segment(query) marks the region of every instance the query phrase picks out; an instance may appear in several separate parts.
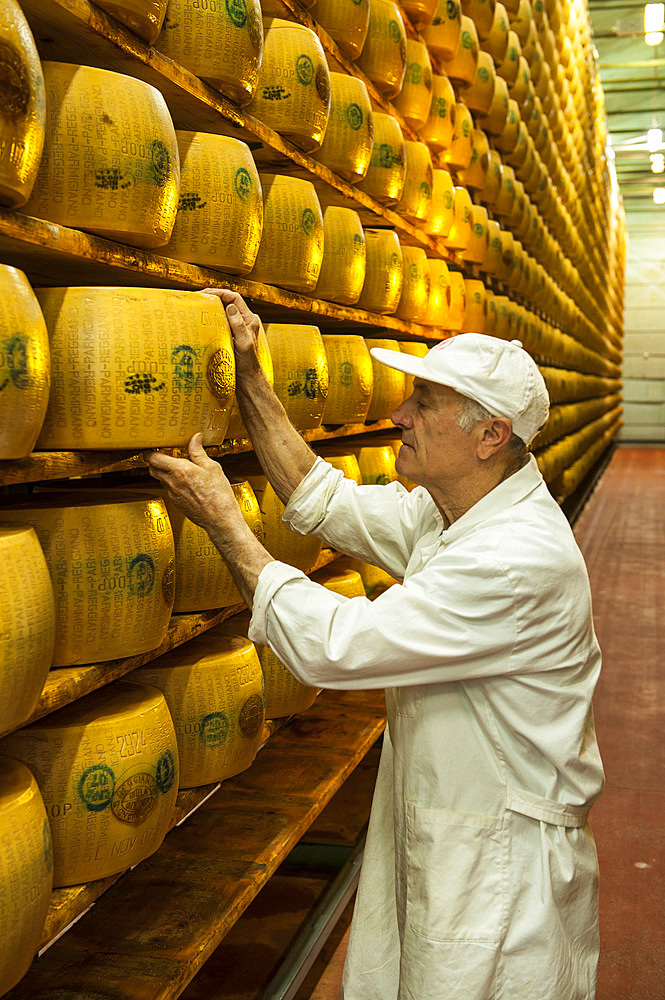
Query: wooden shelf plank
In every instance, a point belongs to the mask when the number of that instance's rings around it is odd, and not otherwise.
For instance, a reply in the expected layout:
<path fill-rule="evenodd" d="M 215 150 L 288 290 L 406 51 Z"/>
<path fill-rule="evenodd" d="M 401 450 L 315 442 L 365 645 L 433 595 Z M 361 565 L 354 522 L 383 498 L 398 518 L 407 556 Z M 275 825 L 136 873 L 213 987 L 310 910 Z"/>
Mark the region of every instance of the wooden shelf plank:
<path fill-rule="evenodd" d="M 160 645 L 153 650 L 131 657 L 87 665 L 54 668 L 50 670 L 37 705 L 31 716 L 20 725 L 0 732 L 0 737 L 19 728 L 23 728 L 39 719 L 124 676 L 140 666 L 151 661 L 246 609 L 244 604 L 238 604 L 231 607 L 196 613 L 172 615 L 166 637 Z M 338 558 L 338 553 L 328 549 L 323 548 L 312 573 Z"/>
<path fill-rule="evenodd" d="M 101 451 L 45 452 L 36 451 L 26 459 L 0 461 L 0 487 L 84 476 L 93 476 L 109 473 L 145 469 L 146 465 L 141 452 L 117 451 Z M 393 429 L 390 419 L 364 424 L 329 425 L 301 433 L 304 440 L 313 443 L 320 441 L 358 436 L 384 429 Z M 247 439 L 226 440 L 223 445 L 207 448 L 208 454 L 216 458 L 252 452 L 251 442 Z M 186 456 L 186 448 L 162 448 L 163 452 L 180 457 Z M 410 334 L 399 334 L 399 339 L 419 339 Z"/>
<path fill-rule="evenodd" d="M 218 791 L 182 826 L 170 831 L 160 849 L 106 891 L 102 900 L 43 955 L 6 999 L 21 1000 L 60 990 L 70 996 L 125 1000 L 132 997 L 153 1000 L 178 996 L 305 831 L 384 730 L 385 720 L 382 692 L 368 692 L 324 692 L 304 716 L 295 717 L 274 735 L 249 770 L 223 783 Z"/>

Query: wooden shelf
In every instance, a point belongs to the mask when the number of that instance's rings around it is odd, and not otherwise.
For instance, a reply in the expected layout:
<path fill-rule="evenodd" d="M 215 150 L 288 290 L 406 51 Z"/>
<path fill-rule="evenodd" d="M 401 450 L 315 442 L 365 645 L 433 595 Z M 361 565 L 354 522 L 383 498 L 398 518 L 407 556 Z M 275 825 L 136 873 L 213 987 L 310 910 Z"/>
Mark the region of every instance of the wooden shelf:
<path fill-rule="evenodd" d="M 238 604 L 231 607 L 196 613 L 172 615 L 167 634 L 163 642 L 155 649 L 130 657 L 86 665 L 52 668 L 47 676 L 44 688 L 36 707 L 31 716 L 20 725 L 0 731 L 0 737 L 17 729 L 22 728 L 98 689 L 126 675 L 135 669 L 245 610 L 245 604 Z M 316 564 L 312 569 L 312 573 L 338 558 L 338 553 L 323 548 Z"/>
<path fill-rule="evenodd" d="M 272 736 L 250 769 L 227 781 L 183 825 L 171 831 L 158 851 L 106 890 L 100 902 L 37 960 L 13 991 L 7 994 L 7 1000 L 21 1000 L 55 992 L 72 997 L 103 997 L 107 1000 L 174 998 L 181 993 L 237 919 L 384 730 L 385 718 L 382 692 L 324 692 L 304 715 L 293 718 Z"/>

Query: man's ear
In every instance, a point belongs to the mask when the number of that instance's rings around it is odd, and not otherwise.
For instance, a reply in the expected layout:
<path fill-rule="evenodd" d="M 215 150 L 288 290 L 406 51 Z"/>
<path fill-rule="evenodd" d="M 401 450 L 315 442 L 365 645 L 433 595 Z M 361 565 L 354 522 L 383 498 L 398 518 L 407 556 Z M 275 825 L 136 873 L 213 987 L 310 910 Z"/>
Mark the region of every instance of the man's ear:
<path fill-rule="evenodd" d="M 477 455 L 480 460 L 486 460 L 492 457 L 509 442 L 513 434 L 511 421 L 507 418 L 499 417 L 493 417 L 478 424 L 480 432 L 477 442 Z"/>

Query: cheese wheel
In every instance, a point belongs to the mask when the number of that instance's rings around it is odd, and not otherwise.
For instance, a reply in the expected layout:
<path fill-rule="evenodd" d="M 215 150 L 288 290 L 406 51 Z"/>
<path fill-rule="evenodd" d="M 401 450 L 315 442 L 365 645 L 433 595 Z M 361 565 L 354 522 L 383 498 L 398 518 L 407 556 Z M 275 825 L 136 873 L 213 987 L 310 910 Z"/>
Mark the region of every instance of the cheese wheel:
<path fill-rule="evenodd" d="M 506 8 L 502 3 L 496 2 L 489 32 L 480 40 L 480 48 L 491 55 L 494 61 L 495 65 L 499 65 L 505 57 L 508 43 L 508 34 L 510 27 L 510 22 Z"/>
<path fill-rule="evenodd" d="M 260 177 L 263 195 L 264 213 L 262 238 L 252 275 L 253 280 L 265 282 L 298 292 L 306 292 L 315 290 L 322 264 L 324 245 L 323 214 L 312 182 L 282 175 L 260 172 Z"/>
<path fill-rule="evenodd" d="M 472 155 L 468 166 L 457 171 L 457 178 L 463 186 L 476 191 L 480 190 L 484 187 L 490 164 L 488 137 L 482 130 L 473 128 L 472 133 Z"/>
<path fill-rule="evenodd" d="M 479 199 L 484 205 L 493 206 L 499 194 L 501 187 L 503 165 L 499 153 L 493 149 L 489 151 L 489 159 L 487 172 L 484 183 L 478 194 Z"/>
<path fill-rule="evenodd" d="M 256 339 L 256 352 L 259 364 L 269 384 L 273 387 L 274 381 L 274 366 L 268 341 L 262 322 L 259 317 L 259 327 Z M 248 439 L 248 434 L 241 417 L 237 399 L 234 393 L 226 434 L 228 439 Z"/>
<path fill-rule="evenodd" d="M 203 528 L 193 522 L 171 501 L 165 500 L 172 527 L 175 550 L 175 581 L 174 612 L 195 612 L 227 607 L 242 603 L 243 599 L 235 584 L 226 562 Z M 231 488 L 246 522 L 259 541 L 263 542 L 264 536 L 262 517 L 258 502 L 248 481 L 231 481 Z"/>
<path fill-rule="evenodd" d="M 495 144 L 502 153 L 508 154 L 513 152 L 518 141 L 520 124 L 521 120 L 518 105 L 513 99 L 509 98 L 508 105 L 508 109 L 503 130 L 495 137 Z"/>
<path fill-rule="evenodd" d="M 250 101 L 257 87 L 263 51 L 263 25 L 259 0 L 209 0 L 205 2 L 192 2 L 188 0 L 169 0 L 167 14 L 156 47 L 178 63 L 204 79 L 242 107 Z"/>
<path fill-rule="evenodd" d="M 507 119 L 509 107 L 509 91 L 506 83 L 501 77 L 495 76 L 494 89 L 492 100 L 487 113 L 483 115 L 476 116 L 476 124 L 485 131 L 494 136 L 498 136 L 503 132 Z"/>
<path fill-rule="evenodd" d="M 519 39 L 517 35 L 513 30 L 509 30 L 505 54 L 502 61 L 496 66 L 497 75 L 503 78 L 510 87 L 516 80 L 519 68 L 519 62 L 521 55 L 521 47 Z"/>
<path fill-rule="evenodd" d="M 485 287 L 482 281 L 474 279 L 465 279 L 466 302 L 462 327 L 462 332 L 470 332 L 485 333 L 487 308 L 487 297 Z"/>
<path fill-rule="evenodd" d="M 249 481 L 253 489 L 260 507 L 264 530 L 264 546 L 275 559 L 293 566 L 307 573 L 311 571 L 319 558 L 322 542 L 313 535 L 300 535 L 281 520 L 285 507 L 277 495 L 265 476 L 250 476 Z"/>
<path fill-rule="evenodd" d="M 205 445 L 221 443 L 226 432 L 235 384 L 235 363 L 229 326 L 220 300 L 213 296 L 187 291 L 145 288 L 72 287 L 39 289 L 37 293 L 51 338 L 52 385 L 46 417 L 37 444 L 44 449 L 119 449 L 186 445 L 193 433 L 202 431 Z"/>
<path fill-rule="evenodd" d="M 362 579 L 359 573 L 355 570 L 338 567 L 333 563 L 314 573 L 312 579 L 327 589 L 346 598 L 365 597 L 365 591 Z"/>
<path fill-rule="evenodd" d="M 363 49 L 369 26 L 370 0 L 316 0 L 316 21 L 337 44 L 343 53 L 353 60 L 357 58 Z"/>
<path fill-rule="evenodd" d="M 261 667 L 254 645 L 243 636 L 222 634 L 213 629 L 132 673 L 131 679 L 158 689 L 163 694 L 173 721 L 179 756 L 179 788 L 190 788 L 221 781 L 241 772 L 251 765 L 262 742 L 265 707 Z"/>
<path fill-rule="evenodd" d="M 257 87 L 248 109 L 251 114 L 304 150 L 310 152 L 320 147 L 326 131 L 330 108 L 330 75 L 321 43 L 313 31 L 299 24 L 277 18 L 264 18 L 264 47 Z"/>
<path fill-rule="evenodd" d="M 431 23 L 425 30 L 423 34 L 429 49 L 437 58 L 451 60 L 455 54 L 459 44 L 461 32 L 461 13 L 459 0 L 438 0 L 437 8 Z"/>
<path fill-rule="evenodd" d="M 98 0 L 97 5 L 118 20 L 125 24 L 135 33 L 150 43 L 154 43 L 158 36 L 164 20 L 169 0 Z"/>
<path fill-rule="evenodd" d="M 509 85 L 509 89 L 510 97 L 516 101 L 519 107 L 525 102 L 529 93 L 530 81 L 530 77 L 529 66 L 524 56 L 520 56 L 518 63 L 518 69 L 516 77 L 513 83 Z"/>
<path fill-rule="evenodd" d="M 427 119 L 420 131 L 420 135 L 430 148 L 443 149 L 451 144 L 454 128 L 454 121 L 451 111 L 455 103 L 455 94 L 450 81 L 447 77 L 436 74 L 432 78 L 432 95 Z"/>
<path fill-rule="evenodd" d="M 327 357 L 329 374 L 329 390 L 322 422 L 327 425 L 352 424 L 364 422 L 369 408 L 373 387 L 372 360 L 363 337 L 343 334 L 325 334 L 323 339 Z"/>
<path fill-rule="evenodd" d="M 44 419 L 48 403 L 50 383 L 50 353 L 47 329 L 37 299 L 23 272 L 7 265 L 0 265 L 0 459 L 14 459 L 27 457 L 33 449 Z M 21 420 L 14 419 L 17 412 L 21 414 Z"/>
<path fill-rule="evenodd" d="M 472 205 L 472 234 L 466 248 L 461 254 L 462 259 L 470 263 L 482 264 L 488 251 L 489 243 L 488 217 L 487 210 L 483 206 Z"/>
<path fill-rule="evenodd" d="M 486 37 L 491 30 L 495 5 L 494 0 L 462 0 L 462 6 L 464 13 L 472 19 L 476 27 L 480 37 Z"/>
<path fill-rule="evenodd" d="M 455 53 L 449 58 L 439 58 L 439 70 L 453 80 L 461 84 L 470 85 L 474 80 L 478 63 L 479 45 L 478 34 L 473 21 L 468 16 L 461 14 L 461 27 L 459 41 Z"/>
<path fill-rule="evenodd" d="M 368 422 L 389 418 L 391 414 L 404 400 L 405 392 L 405 376 L 403 372 L 389 367 L 377 361 L 372 356 L 373 376 L 373 390 L 369 409 L 366 418 Z M 369 350 L 376 347 L 394 351 L 399 355 L 400 349 L 396 341 L 388 339 L 366 339 L 366 344 Z"/>
<path fill-rule="evenodd" d="M 386 485 L 396 480 L 397 476 L 395 469 L 395 454 L 390 444 L 371 446 L 353 446 L 352 450 L 356 453 L 364 485 Z"/>
<path fill-rule="evenodd" d="M 400 342 L 399 343 L 400 352 L 422 358 L 427 354 L 429 349 L 426 344 L 416 341 Z M 405 399 L 412 394 L 413 390 L 414 376 L 405 373 Z M 434 273 L 432 266 L 433 261 L 431 258 L 428 262 L 430 269 L 430 300 L 431 302 L 433 284 L 436 280 L 435 278 L 433 282 Z M 397 449 L 395 449 L 395 455 L 397 455 Z"/>
<path fill-rule="evenodd" d="M 355 304 L 359 298 L 365 278 L 366 258 L 365 238 L 358 213 L 351 209 L 329 205 L 323 212 L 324 240 L 324 249 L 321 269 L 314 294 L 317 298 L 348 305 Z"/>
<path fill-rule="evenodd" d="M 405 145 L 406 171 L 404 184 L 401 198 L 394 211 L 417 224 L 421 220 L 427 220 L 431 211 L 432 205 L 433 166 L 430 151 L 424 143 L 406 140 Z"/>
<path fill-rule="evenodd" d="M 320 426 L 327 398 L 329 384 L 328 363 L 324 344 L 318 327 L 292 324 L 269 324 L 265 330 L 274 362 L 274 390 L 285 409 L 291 423 L 299 430 L 312 429 Z"/>
<path fill-rule="evenodd" d="M 332 444 L 328 446 L 322 445 L 317 445 L 317 452 L 331 465 L 343 473 L 344 477 L 355 481 L 358 485 L 362 485 L 362 476 L 358 464 L 357 457 L 352 453 L 339 453 L 339 449 L 344 444 L 338 445 Z"/>
<path fill-rule="evenodd" d="M 446 262 L 437 258 L 428 258 L 428 264 L 430 279 L 430 290 L 428 304 L 428 323 L 437 327 L 448 328 L 451 293 L 450 288 L 450 275 Z"/>
<path fill-rule="evenodd" d="M 172 721 L 163 694 L 152 687 L 120 680 L 1 740 L 0 751 L 22 761 L 36 777 L 50 823 L 53 847 L 53 886 L 75 885 L 120 872 L 140 862 L 158 848 L 171 823 L 178 787 L 178 750 Z"/>
<path fill-rule="evenodd" d="M 304 711 L 312 705 L 318 693 L 317 688 L 302 684 L 287 668 L 268 645 L 254 643 L 255 649 L 260 661 L 265 689 L 265 714 L 268 719 L 279 718 Z M 248 632 L 250 617 L 247 612 L 234 616 L 216 628 L 215 632 L 231 635 L 239 633 L 245 636 Z"/>
<path fill-rule="evenodd" d="M 142 653 L 157 647 L 166 636 L 174 597 L 174 549 L 172 532 L 164 501 L 130 493 L 123 501 L 108 502 L 103 494 L 71 491 L 32 497 L 28 500 L 9 498 L 11 502 L 0 509 L 0 517 L 5 522 L 29 524 L 34 528 L 44 553 L 53 586 L 56 612 L 56 635 L 53 666 L 64 666 L 110 660 Z"/>
<path fill-rule="evenodd" d="M 450 271 L 450 304 L 447 328 L 453 332 L 457 332 L 461 331 L 463 325 L 466 306 L 466 289 L 464 277 L 460 272 L 454 271 Z"/>
<path fill-rule="evenodd" d="M 345 568 L 353 570 L 359 574 L 363 584 L 365 595 L 369 600 L 373 600 L 392 586 L 398 582 L 384 570 L 370 564 L 357 559 L 349 559 L 337 560 L 338 567 L 341 562 Z"/>
<path fill-rule="evenodd" d="M 356 61 L 359 68 L 375 85 L 380 92 L 389 98 L 396 96 L 401 90 L 406 70 L 407 61 L 406 50 L 406 34 L 403 20 L 397 4 L 389 0 L 370 0 L 370 13 L 368 30 L 363 50 Z"/>
<path fill-rule="evenodd" d="M 480 266 L 482 270 L 491 276 L 496 278 L 501 268 L 502 262 L 501 228 L 499 223 L 495 220 L 488 220 L 488 249 L 484 260 Z"/>
<path fill-rule="evenodd" d="M 147 250 L 163 246 L 169 241 L 177 213 L 180 179 L 179 162 L 175 131 L 164 99 L 157 89 L 132 77 L 92 67 L 45 61 L 42 65 L 46 89 L 47 133 L 39 171 L 31 196 L 23 210 L 27 214 L 66 226 L 85 230 Z"/>
<path fill-rule="evenodd" d="M 492 56 L 484 51 L 479 51 L 475 76 L 471 84 L 462 88 L 462 94 L 465 104 L 471 111 L 480 115 L 486 115 L 489 111 L 493 100 L 495 85 L 495 71 Z"/>
<path fill-rule="evenodd" d="M 472 204 L 468 191 L 463 186 L 456 186 L 454 192 L 454 215 L 452 224 L 447 235 L 443 240 L 444 244 L 452 250 L 463 250 L 468 246 L 472 235 Z"/>
<path fill-rule="evenodd" d="M 512 168 L 504 163 L 501 178 L 501 187 L 492 207 L 493 213 L 503 218 L 509 217 L 512 211 L 515 199 L 515 175 Z"/>
<path fill-rule="evenodd" d="M 406 169 L 405 148 L 404 139 L 399 123 L 391 115 L 373 111 L 373 141 L 371 158 L 365 177 L 357 183 L 357 187 L 376 200 L 387 205 L 395 204 L 401 196 Z"/>
<path fill-rule="evenodd" d="M 406 13 L 411 23 L 416 29 L 421 30 L 429 25 L 432 21 L 437 10 L 438 0 L 402 0 L 401 7 Z"/>
<path fill-rule="evenodd" d="M 13 208 L 21 207 L 29 198 L 36 178 L 44 144 L 46 115 L 44 81 L 39 57 L 31 31 L 18 3 L 13 0 L 0 0 L 0 77 L 2 81 L 3 96 L 0 105 L 0 204 Z"/>
<path fill-rule="evenodd" d="M 45 558 L 34 529 L 26 525 L 2 524 L 2 510 L 0 509 L 0 725 L 3 730 L 10 730 L 22 724 L 29 718 L 36 706 L 52 661 L 55 641 L 55 603 L 52 584 Z"/>
<path fill-rule="evenodd" d="M 323 164 L 351 183 L 356 183 L 366 176 L 372 154 L 373 132 L 372 111 L 368 91 L 363 81 L 345 73 L 330 73 L 331 98 L 328 125 L 320 148 L 312 154 L 312 158 Z"/>
<path fill-rule="evenodd" d="M 176 131 L 181 167 L 181 181 L 178 211 L 171 238 L 161 253 L 166 256 L 220 269 L 231 273 L 246 274 L 253 268 L 260 243 L 263 219 L 263 205 L 259 178 L 255 163 L 247 145 L 235 139 L 201 132 Z"/>
<path fill-rule="evenodd" d="M 357 303 L 358 307 L 375 313 L 386 314 L 394 312 L 399 302 L 403 280 L 403 262 L 402 249 L 397 234 L 393 231 L 385 229 L 365 229 L 366 257 L 366 271 L 362 291 Z"/>
<path fill-rule="evenodd" d="M 425 227 L 428 234 L 443 237 L 448 235 L 454 219 L 454 183 L 449 171 L 441 169 L 434 169 L 433 174 L 432 199 L 432 207 L 429 219 Z"/>
<path fill-rule="evenodd" d="M 427 48 L 424 43 L 407 37 L 406 47 L 407 59 L 407 66 L 401 91 L 394 99 L 394 105 L 408 124 L 416 131 L 420 130 L 427 121 L 429 115 L 432 96 L 432 68 Z"/>
<path fill-rule="evenodd" d="M 53 855 L 50 829 L 45 807 L 36 781 L 29 769 L 19 762 L 8 757 L 0 756 L 0 840 L 2 847 L 0 854 L 0 933 L 3 945 L 0 955 L 0 996 L 4 994 L 18 982 L 28 969 L 39 946 L 43 927 L 50 901 L 53 878 Z"/>
<path fill-rule="evenodd" d="M 429 323 L 428 314 L 428 309 L 430 289 L 430 277 L 425 250 L 419 247 L 404 246 L 402 247 L 403 261 L 403 284 L 399 303 L 395 312 L 396 316 L 406 321 L 417 323 Z"/>
<path fill-rule="evenodd" d="M 457 102 L 453 107 L 451 112 L 454 124 L 453 134 L 450 143 L 443 152 L 442 158 L 444 163 L 448 164 L 450 168 L 455 170 L 468 167 L 471 161 L 473 150 L 473 119 L 467 107 L 462 102 Z"/>
<path fill-rule="evenodd" d="M 487 311 L 485 321 L 485 327 L 484 332 L 488 335 L 494 336 L 496 333 L 497 317 L 496 295 L 492 292 L 486 289 L 487 307 Z"/>

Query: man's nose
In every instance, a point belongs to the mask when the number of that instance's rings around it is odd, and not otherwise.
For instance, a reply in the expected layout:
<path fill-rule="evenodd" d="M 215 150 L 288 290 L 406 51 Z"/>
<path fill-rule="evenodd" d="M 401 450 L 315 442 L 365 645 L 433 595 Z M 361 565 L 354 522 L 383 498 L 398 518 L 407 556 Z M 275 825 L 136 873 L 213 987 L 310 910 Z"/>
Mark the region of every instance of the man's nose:
<path fill-rule="evenodd" d="M 400 404 L 393 412 L 390 417 L 391 421 L 397 426 L 403 427 L 409 429 L 413 424 L 413 422 L 410 410 L 408 398 Z"/>

